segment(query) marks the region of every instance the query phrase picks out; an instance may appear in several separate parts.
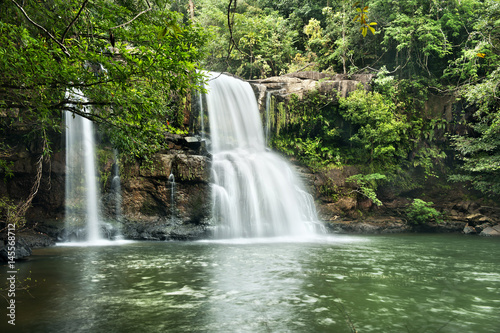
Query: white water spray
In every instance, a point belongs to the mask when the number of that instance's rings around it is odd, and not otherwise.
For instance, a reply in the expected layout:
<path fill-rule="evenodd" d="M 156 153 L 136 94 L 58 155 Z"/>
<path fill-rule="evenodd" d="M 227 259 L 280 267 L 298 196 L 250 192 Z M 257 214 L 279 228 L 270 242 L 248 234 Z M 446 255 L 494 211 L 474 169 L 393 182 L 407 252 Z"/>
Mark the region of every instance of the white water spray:
<path fill-rule="evenodd" d="M 303 188 L 299 180 L 288 164 L 276 154 L 266 151 L 264 135 L 255 96 L 249 83 L 224 75 L 212 74 L 208 84 L 207 105 L 209 117 L 213 159 L 212 166 L 212 175 L 213 215 L 217 225 L 216 236 L 220 238 L 289 236 L 305 236 L 313 233 L 313 226 L 317 224 L 317 217 L 313 199 Z"/>
<path fill-rule="evenodd" d="M 205 126 L 204 122 L 203 103 L 203 97 L 202 93 L 199 93 L 199 113 L 201 125 L 201 139 L 204 140 L 205 140 Z"/>

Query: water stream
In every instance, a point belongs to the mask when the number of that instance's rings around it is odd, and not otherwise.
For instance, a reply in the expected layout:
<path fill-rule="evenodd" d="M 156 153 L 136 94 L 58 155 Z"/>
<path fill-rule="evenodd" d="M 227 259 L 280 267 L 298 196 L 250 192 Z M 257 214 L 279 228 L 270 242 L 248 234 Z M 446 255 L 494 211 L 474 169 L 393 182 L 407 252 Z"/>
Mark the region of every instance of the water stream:
<path fill-rule="evenodd" d="M 266 146 L 269 146 L 270 135 L 271 127 L 270 111 L 271 109 L 272 96 L 271 92 L 267 91 L 266 93 L 265 112 L 265 142 Z"/>
<path fill-rule="evenodd" d="M 175 207 L 175 185 L 176 187 L 175 181 L 175 177 L 171 172 L 168 179 L 170 184 L 171 198 L 170 206 L 171 212 L 171 223 L 174 224 L 175 222 L 175 216 L 176 212 Z"/>
<path fill-rule="evenodd" d="M 118 151 L 114 148 L 113 154 L 114 158 L 113 171 L 113 176 L 111 184 L 111 191 L 114 195 L 115 207 L 115 217 L 116 221 L 122 221 L 122 205 L 121 182 L 120 177 L 119 156 Z"/>

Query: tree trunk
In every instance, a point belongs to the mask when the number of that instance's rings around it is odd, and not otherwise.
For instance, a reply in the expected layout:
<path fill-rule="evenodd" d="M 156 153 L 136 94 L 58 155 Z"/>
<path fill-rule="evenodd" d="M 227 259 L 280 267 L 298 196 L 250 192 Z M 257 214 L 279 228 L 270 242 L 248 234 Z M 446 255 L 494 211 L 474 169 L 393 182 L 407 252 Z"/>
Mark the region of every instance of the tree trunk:
<path fill-rule="evenodd" d="M 193 0 L 189 0 L 189 9 L 191 21 L 194 21 L 194 4 Z"/>

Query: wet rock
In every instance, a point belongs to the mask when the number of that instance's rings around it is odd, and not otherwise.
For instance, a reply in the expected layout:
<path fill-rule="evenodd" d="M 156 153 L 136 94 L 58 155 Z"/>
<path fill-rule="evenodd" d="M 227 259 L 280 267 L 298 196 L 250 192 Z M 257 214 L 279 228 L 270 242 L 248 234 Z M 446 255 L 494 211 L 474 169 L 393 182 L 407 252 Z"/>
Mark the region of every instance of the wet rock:
<path fill-rule="evenodd" d="M 152 165 L 142 168 L 141 167 L 139 172 L 141 176 L 146 177 L 155 177 L 168 178 L 172 170 L 172 164 L 174 160 L 176 155 L 172 154 L 155 154 L 152 159 Z"/>
<path fill-rule="evenodd" d="M 357 202 L 355 198 L 348 197 L 344 197 L 340 199 L 339 199 L 336 205 L 341 211 L 349 211 L 355 209 L 356 207 Z"/>
<path fill-rule="evenodd" d="M 185 143 L 185 144 L 189 149 L 196 150 L 200 149 L 202 142 L 199 137 L 184 137 Z"/>
<path fill-rule="evenodd" d="M 408 232 L 411 231 L 411 227 L 406 224 L 400 219 L 392 217 L 375 219 L 377 220 L 359 222 L 346 220 L 330 221 L 326 224 L 327 229 L 332 232 L 337 233 L 371 234 L 384 234 Z"/>
<path fill-rule="evenodd" d="M 466 219 L 469 221 L 479 221 L 482 217 L 483 219 L 483 215 L 482 215 L 478 213 L 473 213 L 475 214 L 470 214 L 466 216 Z"/>
<path fill-rule="evenodd" d="M 472 226 L 471 226 L 468 224 L 464 227 L 463 232 L 465 234 L 475 234 L 477 233 L 476 229 Z"/>
<path fill-rule="evenodd" d="M 479 224 L 475 225 L 475 228 L 478 233 L 480 233 L 485 229 L 491 227 L 491 224 L 489 223 L 482 223 L 484 224 Z"/>
<path fill-rule="evenodd" d="M 189 155 L 177 154 L 172 166 L 172 172 L 176 178 L 176 181 L 204 182 L 209 182 L 209 168 L 208 159 L 206 156 L 198 155 Z"/>
<path fill-rule="evenodd" d="M 207 225 L 187 223 L 172 223 L 171 221 L 159 219 L 159 220 L 149 223 L 144 223 L 144 221 L 130 221 L 124 224 L 122 232 L 124 237 L 127 239 L 138 240 L 152 240 L 156 241 L 175 240 L 196 240 L 208 237 L 207 236 L 208 230 Z"/>
<path fill-rule="evenodd" d="M 438 223 L 434 222 L 418 225 L 412 226 L 412 231 L 416 232 L 439 233 L 459 233 L 463 232 L 464 228 L 465 228 L 466 224 L 465 222 L 457 221 L 449 221 L 443 222 Z"/>
<path fill-rule="evenodd" d="M 479 207 L 480 205 L 477 203 L 470 201 L 460 201 L 451 208 L 454 209 L 458 211 L 463 213 L 467 213 L 471 214 L 476 211 Z"/>
<path fill-rule="evenodd" d="M 26 241 L 21 237 L 17 236 L 15 242 L 13 249 L 12 250 L 12 246 L 5 241 L 0 249 L 0 262 L 7 262 L 10 260 L 9 255 L 10 252 L 14 252 L 14 260 L 24 259 L 24 258 L 28 257 L 32 254 L 32 250 Z"/>
<path fill-rule="evenodd" d="M 33 230 L 29 230 L 20 234 L 22 238 L 30 248 L 34 249 L 37 248 L 41 248 L 45 247 L 54 246 L 55 244 L 54 240 L 48 235 L 44 233 L 38 232 Z"/>

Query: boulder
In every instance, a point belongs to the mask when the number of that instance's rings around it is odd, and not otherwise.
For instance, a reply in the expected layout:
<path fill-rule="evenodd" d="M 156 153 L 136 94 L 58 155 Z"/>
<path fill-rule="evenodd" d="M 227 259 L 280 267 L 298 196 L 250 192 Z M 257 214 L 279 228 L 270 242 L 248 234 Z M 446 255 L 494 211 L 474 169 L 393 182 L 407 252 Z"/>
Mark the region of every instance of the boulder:
<path fill-rule="evenodd" d="M 153 159 L 151 166 L 140 168 L 139 172 L 141 176 L 146 177 L 164 178 L 168 178 L 172 171 L 172 163 L 176 155 L 172 154 L 154 154 Z"/>
<path fill-rule="evenodd" d="M 338 95 L 345 97 L 357 89 L 360 84 L 369 91 L 371 80 L 376 76 L 373 74 L 359 74 L 355 75 L 339 74 L 334 75 L 311 71 L 305 71 L 288 74 L 281 76 L 267 78 L 259 80 L 249 80 L 252 86 L 257 99 L 260 111 L 264 112 L 266 105 L 265 100 L 268 91 L 283 100 L 288 100 L 291 95 L 296 95 L 301 100 L 305 93 L 316 90 L 323 94 L 333 96 L 334 98 Z"/>
<path fill-rule="evenodd" d="M 477 233 L 476 229 L 472 226 L 471 226 L 468 224 L 464 227 L 463 232 L 465 234 L 475 234 Z"/>
<path fill-rule="evenodd" d="M 172 167 L 172 172 L 174 175 L 176 181 L 203 182 L 209 182 L 209 165 L 207 156 L 197 155 L 189 155 L 179 154 L 175 156 Z"/>
<path fill-rule="evenodd" d="M 10 261 L 9 256 L 9 252 L 13 252 L 14 252 L 14 260 L 24 259 L 32 254 L 32 251 L 27 242 L 23 238 L 18 236 L 15 242 L 14 251 L 9 247 L 5 241 L 0 250 L 0 262 L 6 262 Z"/>
<path fill-rule="evenodd" d="M 500 236 L 500 225 L 494 225 L 496 226 L 488 227 L 487 227 L 481 231 L 480 236 Z"/>

